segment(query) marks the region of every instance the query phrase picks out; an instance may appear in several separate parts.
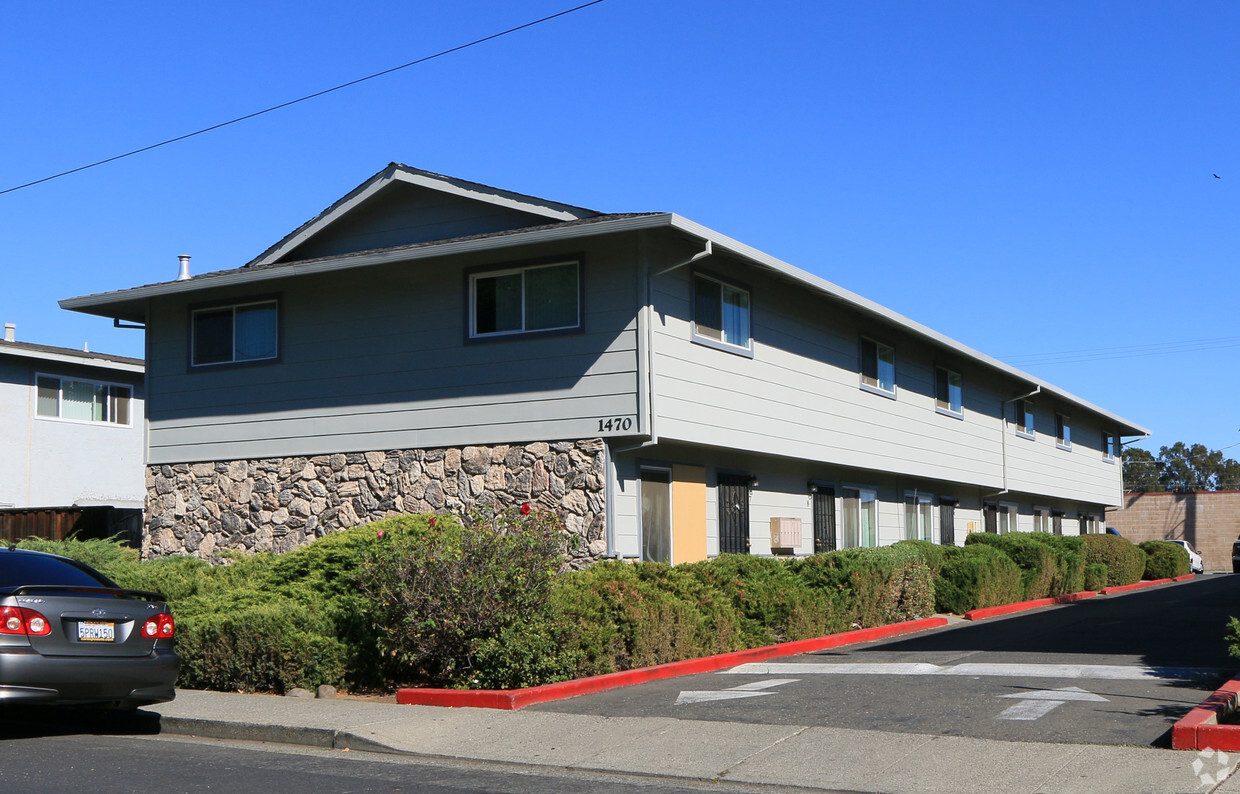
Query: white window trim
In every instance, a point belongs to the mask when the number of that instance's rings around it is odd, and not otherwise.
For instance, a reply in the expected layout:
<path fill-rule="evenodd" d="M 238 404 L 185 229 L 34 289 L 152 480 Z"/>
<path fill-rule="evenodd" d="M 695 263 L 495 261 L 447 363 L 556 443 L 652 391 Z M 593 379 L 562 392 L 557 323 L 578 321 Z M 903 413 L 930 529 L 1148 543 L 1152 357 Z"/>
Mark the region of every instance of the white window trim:
<path fill-rule="evenodd" d="M 1071 436 L 1071 419 L 1069 415 L 1061 412 L 1056 412 L 1056 445 L 1058 449 L 1069 451 L 1072 449 Z M 1062 439 L 1063 433 L 1060 432 L 1061 422 L 1063 430 L 1066 430 L 1067 440 Z"/>
<path fill-rule="evenodd" d="M 754 302 L 751 290 L 734 282 L 727 281 L 702 272 L 693 272 L 691 283 L 691 341 L 696 344 L 750 358 L 754 358 L 753 335 L 753 322 Z M 741 345 L 699 334 L 696 313 L 697 295 L 696 291 L 698 278 L 720 285 L 720 311 L 723 312 L 722 289 L 726 287 L 745 294 L 748 306 L 747 313 L 748 327 L 746 331 L 746 345 Z"/>
<path fill-rule="evenodd" d="M 80 425 L 96 427 L 133 428 L 134 424 L 135 407 L 137 400 L 135 393 L 135 387 L 131 384 L 70 376 L 66 376 L 43 372 L 36 372 L 32 388 L 33 414 L 36 420 Z M 118 422 L 75 419 L 61 416 L 63 401 L 63 384 L 66 380 L 70 381 L 88 383 L 95 385 L 128 389 L 129 395 L 129 420 L 125 423 Z M 38 382 L 40 378 L 56 379 L 58 383 L 57 416 L 47 416 L 38 413 Z"/>
<path fill-rule="evenodd" d="M 875 361 L 877 367 L 880 361 L 879 354 L 883 348 L 891 351 L 892 365 L 892 375 L 891 390 L 885 389 L 880 385 L 867 383 L 864 369 L 864 358 L 861 350 L 858 350 L 858 364 L 860 388 L 865 391 L 892 399 L 897 399 L 897 372 L 895 348 L 891 345 L 881 342 L 874 338 L 863 335 L 860 340 L 860 345 L 871 344 L 875 345 Z M 877 372 L 874 380 L 878 381 Z"/>
<path fill-rule="evenodd" d="M 1053 534 L 1053 521 L 1050 508 L 1045 507 L 1033 506 L 1033 531 L 1039 531 Z M 1039 528 L 1039 522 L 1042 518 L 1045 522 L 1045 528 Z"/>
<path fill-rule="evenodd" d="M 266 298 L 257 300 L 197 307 L 191 310 L 189 327 L 190 345 L 190 354 L 189 363 L 191 369 L 197 369 L 215 367 L 231 367 L 239 365 L 247 365 L 257 362 L 279 360 L 281 342 L 280 335 L 280 302 L 278 298 Z M 238 309 L 266 305 L 272 305 L 276 313 L 276 340 L 275 353 L 271 356 L 241 359 L 236 358 L 237 339 L 236 334 L 236 313 Z M 233 346 L 232 357 L 226 361 L 195 363 L 197 340 L 195 317 L 200 313 L 221 311 L 225 309 L 231 309 L 233 314 L 232 337 Z"/>
<path fill-rule="evenodd" d="M 905 536 L 904 539 L 914 539 L 925 540 L 933 542 L 936 534 L 936 512 L 932 508 L 938 504 L 938 499 L 932 493 L 911 490 L 904 493 Z M 927 529 L 928 537 L 924 537 L 919 533 L 910 538 L 910 528 L 908 524 L 908 508 L 911 502 L 918 508 L 924 505 L 931 507 L 929 514 L 929 525 Z"/>
<path fill-rule="evenodd" d="M 505 337 L 524 336 L 565 331 L 582 328 L 582 300 L 581 291 L 582 277 L 580 260 L 574 259 L 479 271 L 469 274 L 468 317 L 468 330 L 470 339 L 489 339 Z M 576 323 L 569 325 L 529 330 L 525 328 L 526 321 L 525 310 L 525 282 L 524 273 L 534 270 L 573 264 L 577 269 Z M 478 279 L 497 277 L 522 273 L 521 329 L 517 330 L 482 333 L 477 332 L 477 300 L 476 285 Z"/>
<path fill-rule="evenodd" d="M 843 537 L 843 505 L 846 500 L 845 491 L 849 490 L 858 491 L 859 506 L 861 502 L 861 495 L 866 492 L 872 493 L 875 505 L 874 516 L 874 547 L 882 546 L 881 541 L 880 520 L 882 512 L 882 504 L 877 486 L 849 483 L 840 483 L 837 509 L 837 548 L 871 548 L 864 545 L 860 527 L 858 527 L 858 539 L 859 545 L 855 547 L 840 545 Z"/>
<path fill-rule="evenodd" d="M 1015 400 L 1014 406 L 1015 412 L 1014 423 L 1016 436 L 1030 440 L 1036 440 L 1036 416 L 1037 404 L 1027 399 Z M 1033 430 L 1027 430 L 1024 421 L 1025 417 L 1023 407 L 1027 404 L 1030 408 L 1029 413 L 1032 419 Z"/>
<path fill-rule="evenodd" d="M 1115 454 L 1116 448 L 1120 446 L 1118 433 L 1107 431 L 1102 431 L 1104 437 L 1103 448 L 1103 459 L 1108 463 L 1114 464 L 1118 456 Z"/>
<path fill-rule="evenodd" d="M 935 370 L 935 393 L 934 397 L 936 413 L 958 419 L 964 420 L 963 399 L 963 376 L 959 371 L 943 366 L 936 365 Z M 938 385 L 938 379 L 940 371 L 957 376 L 961 382 L 961 405 L 958 411 L 951 410 L 949 406 L 946 408 L 939 404 L 937 391 Z M 949 379 L 949 390 L 950 388 L 950 377 Z"/>
<path fill-rule="evenodd" d="M 669 504 L 669 513 L 668 517 L 669 535 L 668 564 L 675 564 L 674 551 L 675 547 L 674 506 L 674 498 L 672 494 L 673 480 L 671 467 L 656 465 L 639 465 L 638 470 L 637 483 L 638 527 L 637 550 L 636 559 L 640 561 L 644 556 L 642 552 L 645 542 L 646 528 L 642 520 L 642 489 L 646 486 L 641 474 L 646 471 L 664 474 L 669 478 L 666 486 L 668 490 Z"/>

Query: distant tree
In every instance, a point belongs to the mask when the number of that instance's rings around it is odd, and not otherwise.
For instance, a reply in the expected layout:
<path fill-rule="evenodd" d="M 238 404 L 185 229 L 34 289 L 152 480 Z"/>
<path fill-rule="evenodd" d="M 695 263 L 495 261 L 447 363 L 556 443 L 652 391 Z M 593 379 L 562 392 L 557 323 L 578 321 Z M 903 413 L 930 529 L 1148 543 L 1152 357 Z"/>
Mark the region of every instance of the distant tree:
<path fill-rule="evenodd" d="M 1133 447 L 1123 450 L 1123 473 L 1124 487 L 1126 491 L 1133 491 L 1146 492 L 1163 490 L 1159 476 L 1159 465 L 1153 454 L 1147 450 Z"/>
<path fill-rule="evenodd" d="M 1178 492 L 1240 490 L 1240 462 L 1225 457 L 1221 451 L 1211 450 L 1200 444 L 1187 445 L 1181 441 L 1169 446 L 1162 446 L 1156 459 L 1149 451 L 1136 448 L 1125 450 L 1123 456 L 1125 489 L 1131 491 L 1174 491 Z"/>

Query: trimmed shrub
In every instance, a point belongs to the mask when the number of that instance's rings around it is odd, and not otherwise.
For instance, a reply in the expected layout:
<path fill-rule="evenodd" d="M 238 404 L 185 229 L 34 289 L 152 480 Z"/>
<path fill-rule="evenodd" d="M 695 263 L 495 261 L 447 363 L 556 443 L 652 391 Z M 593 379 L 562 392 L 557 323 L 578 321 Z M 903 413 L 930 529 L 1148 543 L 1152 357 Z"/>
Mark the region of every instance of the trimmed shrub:
<path fill-rule="evenodd" d="M 893 548 L 908 548 L 916 550 L 922 560 L 930 569 L 932 577 L 937 577 L 945 559 L 945 547 L 927 540 L 912 539 L 900 541 L 894 544 Z"/>
<path fill-rule="evenodd" d="M 1090 591 L 1099 591 L 1107 586 L 1108 576 L 1108 569 L 1106 565 L 1102 563 L 1088 563 L 1085 567 L 1085 590 Z"/>
<path fill-rule="evenodd" d="M 551 599 L 553 619 L 546 630 L 570 651 L 577 665 L 575 675 L 594 675 L 773 643 L 771 631 L 742 616 L 723 592 L 705 583 L 694 573 L 660 563 L 602 562 L 563 578 L 554 589 Z"/>
<path fill-rule="evenodd" d="M 934 582 L 930 568 L 925 562 L 918 546 L 897 544 L 889 547 L 843 549 L 789 561 L 789 568 L 811 586 L 829 591 L 840 591 L 833 597 L 851 616 L 852 628 L 866 628 L 934 615 Z"/>
<path fill-rule="evenodd" d="M 943 567 L 935 584 L 936 605 L 939 612 L 962 614 L 973 609 L 1000 605 L 1020 601 L 1022 594 L 1022 570 L 1011 558 L 997 547 L 984 543 L 974 543 L 961 547 L 946 547 Z"/>
<path fill-rule="evenodd" d="M 1056 565 L 1049 595 L 1054 596 L 1079 592 L 1085 589 L 1085 543 L 1079 536 L 1060 536 L 1042 532 L 1033 532 L 1027 536 L 1048 546 L 1055 555 Z"/>
<path fill-rule="evenodd" d="M 1128 540 L 1120 536 L 1105 534 L 1081 536 L 1086 548 L 1086 563 L 1103 563 L 1107 568 L 1107 586 L 1115 586 L 1131 584 L 1140 581 L 1145 569 L 1145 554 Z"/>
<path fill-rule="evenodd" d="M 509 626 L 538 621 L 546 617 L 552 586 L 564 562 L 565 546 L 563 526 L 556 514 L 540 510 L 525 515 L 513 508 L 493 515 L 477 515 L 465 526 L 444 517 L 397 518 L 369 525 L 378 542 L 370 548 L 357 575 L 359 590 L 369 601 L 370 623 L 387 678 L 392 683 L 428 683 L 451 686 L 469 684 L 477 672 L 476 654 L 482 642 L 497 637 Z"/>
<path fill-rule="evenodd" d="M 1169 578 L 1190 574 L 1190 563 L 1187 551 L 1180 544 L 1164 541 L 1152 540 L 1139 543 L 1138 548 L 1146 554 L 1145 568 L 1143 574 L 1143 579 L 1150 580 Z"/>
<path fill-rule="evenodd" d="M 825 635 L 847 629 L 852 621 L 846 599 L 831 597 L 839 593 L 838 589 L 815 588 L 791 571 L 786 560 L 737 554 L 726 554 L 707 561 L 677 566 L 676 570 L 694 575 L 705 584 L 723 593 L 744 617 L 766 630 L 771 644 Z"/>
<path fill-rule="evenodd" d="M 241 588 L 225 594 L 195 596 L 177 605 L 175 613 L 177 624 L 176 646 L 181 658 L 179 686 L 230 691 L 283 693 L 296 686 L 313 688 L 320 684 L 340 685 L 344 680 L 346 648 L 336 637 L 333 624 L 318 605 L 308 605 L 284 598 L 273 599 L 269 592 Z"/>
<path fill-rule="evenodd" d="M 1056 555 L 1050 546 L 1026 533 L 1017 532 L 1000 535 L 988 533 L 970 533 L 966 539 L 966 546 L 984 544 L 998 549 L 1006 554 L 1021 570 L 1021 597 L 1015 600 L 1031 600 L 1049 597 L 1058 569 Z"/>

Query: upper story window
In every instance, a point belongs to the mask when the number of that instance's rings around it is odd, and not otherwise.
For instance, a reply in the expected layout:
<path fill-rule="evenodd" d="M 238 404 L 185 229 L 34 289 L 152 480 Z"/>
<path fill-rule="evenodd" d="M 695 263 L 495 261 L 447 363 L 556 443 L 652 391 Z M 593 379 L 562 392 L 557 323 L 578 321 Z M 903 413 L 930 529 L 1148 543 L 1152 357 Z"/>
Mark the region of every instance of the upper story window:
<path fill-rule="evenodd" d="M 1018 434 L 1029 438 L 1033 438 L 1035 434 L 1035 404 L 1031 401 L 1027 399 L 1020 399 L 1015 402 L 1015 415 L 1016 429 Z"/>
<path fill-rule="evenodd" d="M 1102 431 L 1101 438 L 1104 459 L 1109 460 L 1113 460 L 1120 455 L 1120 438 L 1118 434 L 1108 431 Z"/>
<path fill-rule="evenodd" d="M 1064 449 L 1071 449 L 1071 435 L 1070 420 L 1068 416 L 1057 412 L 1055 416 L 1056 424 L 1056 434 L 1057 446 Z"/>
<path fill-rule="evenodd" d="M 98 382 L 40 375 L 36 377 L 37 387 L 37 415 L 44 417 L 130 426 L 132 387 Z"/>
<path fill-rule="evenodd" d="M 895 395 L 895 354 L 894 347 L 863 337 L 860 344 L 860 369 L 862 386 L 891 395 Z"/>
<path fill-rule="evenodd" d="M 239 363 L 275 359 L 278 353 L 278 308 L 276 300 L 260 301 L 192 310 L 191 316 L 191 361 L 193 366 Z"/>
<path fill-rule="evenodd" d="M 470 336 L 474 338 L 580 328 L 581 323 L 579 262 L 570 261 L 482 272 L 470 275 Z"/>
<path fill-rule="evenodd" d="M 942 367 L 936 367 L 936 407 L 938 411 L 951 414 L 958 417 L 962 416 L 962 376 L 958 372 Z"/>
<path fill-rule="evenodd" d="M 749 291 L 701 274 L 694 274 L 693 314 L 693 340 L 727 348 L 740 348 L 746 351 L 751 350 L 751 308 Z"/>

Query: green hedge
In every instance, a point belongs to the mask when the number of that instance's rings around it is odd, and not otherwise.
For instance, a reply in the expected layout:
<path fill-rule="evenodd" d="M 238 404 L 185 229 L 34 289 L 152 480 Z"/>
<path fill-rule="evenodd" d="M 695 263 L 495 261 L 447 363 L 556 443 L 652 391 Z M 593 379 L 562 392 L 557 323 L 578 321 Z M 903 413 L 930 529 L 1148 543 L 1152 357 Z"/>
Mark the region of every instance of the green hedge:
<path fill-rule="evenodd" d="M 1081 537 L 1086 547 L 1086 563 L 1104 564 L 1107 568 L 1107 586 L 1117 586 L 1131 584 L 1140 581 L 1145 569 L 1145 554 L 1127 539 L 1117 535 L 1099 534 L 1097 535 L 1085 535 Z"/>
<path fill-rule="evenodd" d="M 1145 568 L 1143 574 L 1143 579 L 1152 580 L 1167 578 L 1172 578 L 1190 573 L 1190 561 L 1187 551 L 1179 544 L 1165 541 L 1153 540 L 1140 543 L 1137 547 L 1146 554 Z"/>
<path fill-rule="evenodd" d="M 936 607 L 941 612 L 963 614 L 969 610 L 1016 602 L 1022 599 L 1022 570 L 1011 558 L 996 546 L 977 542 L 960 547 L 946 547 L 944 563 L 936 583 Z"/>
<path fill-rule="evenodd" d="M 1108 566 L 1102 563 L 1088 563 L 1085 567 L 1085 583 L 1084 588 L 1088 591 L 1098 591 L 1108 586 Z"/>
<path fill-rule="evenodd" d="M 1052 584 L 1056 577 L 1056 556 L 1050 546 L 1025 533 L 992 534 L 988 533 L 972 533 L 966 537 L 966 546 L 980 544 L 988 545 L 1000 550 L 1013 560 L 1021 570 L 1021 598 L 1016 600 L 1031 600 L 1045 598 L 1051 594 Z"/>

